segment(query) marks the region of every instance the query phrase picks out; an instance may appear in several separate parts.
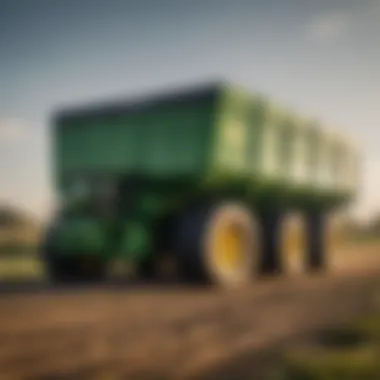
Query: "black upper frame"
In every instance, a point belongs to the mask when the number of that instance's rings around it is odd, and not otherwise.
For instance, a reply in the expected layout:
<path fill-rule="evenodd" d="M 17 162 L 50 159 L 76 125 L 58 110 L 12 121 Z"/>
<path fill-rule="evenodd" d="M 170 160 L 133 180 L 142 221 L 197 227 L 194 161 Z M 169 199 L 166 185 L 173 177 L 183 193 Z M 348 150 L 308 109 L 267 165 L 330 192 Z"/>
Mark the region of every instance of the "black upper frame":
<path fill-rule="evenodd" d="M 201 85 L 191 86 L 184 86 L 176 90 L 168 90 L 159 92 L 136 98 L 131 98 L 124 100 L 117 100 L 91 104 L 83 107 L 75 108 L 67 108 L 60 111 L 53 115 L 53 120 L 54 124 L 62 125 L 74 120 L 77 121 L 98 118 L 116 117 L 137 112 L 141 112 L 145 110 L 150 110 L 167 105 L 176 105 L 193 103 L 215 99 L 222 84 L 220 80 Z"/>

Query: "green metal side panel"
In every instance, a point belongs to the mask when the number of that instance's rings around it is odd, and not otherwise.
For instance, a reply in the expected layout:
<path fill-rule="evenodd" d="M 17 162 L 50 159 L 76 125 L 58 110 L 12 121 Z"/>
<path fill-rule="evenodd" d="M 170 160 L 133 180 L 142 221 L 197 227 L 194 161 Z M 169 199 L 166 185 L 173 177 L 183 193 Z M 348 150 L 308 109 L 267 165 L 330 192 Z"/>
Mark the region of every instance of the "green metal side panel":
<path fill-rule="evenodd" d="M 58 126 L 56 136 L 56 159 L 58 178 L 66 175 L 94 173 L 122 174 L 135 173 L 151 177 L 184 176 L 198 176 L 202 174 L 206 164 L 213 113 L 213 101 L 204 102 L 198 104 L 167 106 L 144 111 L 130 115 L 126 114 L 117 118 L 101 119 L 97 118 L 78 121 L 74 119 L 64 125 Z"/>
<path fill-rule="evenodd" d="M 249 181 L 254 192 L 264 195 L 273 190 L 272 196 L 286 192 L 295 197 L 301 194 L 309 198 L 332 197 L 344 197 L 354 189 L 352 173 L 350 184 L 346 173 L 346 181 L 341 177 L 349 168 L 343 167 L 349 165 L 354 166 L 353 162 L 346 161 L 339 159 L 342 165 L 338 168 L 334 165 L 333 150 L 335 140 L 319 124 L 312 120 L 302 118 L 288 109 L 284 108 L 269 100 L 263 95 L 252 95 L 236 87 L 225 85 L 220 92 L 215 124 L 211 158 L 210 175 L 225 183 L 236 179 L 242 182 Z M 343 145 L 350 152 L 349 146 Z"/>
<path fill-rule="evenodd" d="M 252 132 L 249 120 L 251 108 L 250 98 L 247 94 L 232 87 L 224 86 L 221 90 L 218 101 L 218 105 L 216 112 L 212 145 L 210 147 L 210 175 L 215 177 L 226 176 L 226 178 L 232 176 L 243 179 L 248 179 L 251 164 L 250 157 L 249 143 L 252 139 Z"/>
<path fill-rule="evenodd" d="M 143 131 L 141 138 L 141 150 L 139 153 L 139 164 L 141 172 L 150 177 L 166 177 L 179 176 L 184 177 L 202 175 L 205 167 L 207 154 L 208 144 L 210 134 L 213 108 L 211 103 L 206 103 L 202 104 L 189 106 L 176 106 L 176 108 L 168 108 L 156 111 L 150 114 L 141 116 L 141 131 Z"/>
<path fill-rule="evenodd" d="M 139 134 L 136 124 L 132 118 L 124 120 L 99 120 L 83 121 L 77 122 L 74 120 L 68 125 L 63 125 L 58 131 L 56 143 L 57 145 L 57 164 L 60 172 L 67 173 L 82 173 L 104 171 L 110 170 L 114 172 L 130 170 L 135 167 L 137 163 L 138 143 Z"/>

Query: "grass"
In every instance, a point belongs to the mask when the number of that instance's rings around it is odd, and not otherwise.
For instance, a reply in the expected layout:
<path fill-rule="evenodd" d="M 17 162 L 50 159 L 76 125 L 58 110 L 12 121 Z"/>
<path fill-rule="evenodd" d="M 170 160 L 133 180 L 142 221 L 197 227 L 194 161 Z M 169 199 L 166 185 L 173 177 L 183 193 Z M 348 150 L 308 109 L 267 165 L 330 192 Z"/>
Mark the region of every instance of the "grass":
<path fill-rule="evenodd" d="M 313 345 L 298 348 L 286 353 L 283 358 L 282 370 L 276 375 L 276 379 L 281 380 L 380 380 L 380 315 L 375 315 L 359 321 L 349 326 L 330 330 L 321 334 Z"/>
<path fill-rule="evenodd" d="M 10 232 L 0 231 L 0 281 L 17 280 L 21 281 L 26 280 L 43 279 L 45 275 L 43 264 L 39 258 L 36 250 L 26 248 L 26 251 L 31 251 L 30 254 L 18 255 L 19 251 L 24 249 L 23 247 L 31 247 L 36 246 L 37 235 L 35 230 L 30 229 L 28 234 L 22 235 L 24 239 L 20 239 L 20 234 L 16 234 L 11 240 Z M 373 246 L 377 251 L 379 245 L 379 241 L 373 241 L 363 240 L 360 242 L 351 240 L 346 237 L 335 237 L 330 247 L 346 249 L 361 247 L 365 248 Z M 130 268 L 126 264 L 119 262 L 114 262 L 110 269 L 110 275 L 118 277 L 130 274 Z M 297 242 L 291 241 L 291 244 L 297 245 Z M 298 240 L 294 238 L 290 240 Z"/>
<path fill-rule="evenodd" d="M 354 243 L 363 243 L 361 242 L 368 243 L 375 242 L 375 243 L 380 241 L 380 235 L 376 234 L 370 234 L 366 235 L 354 235 L 350 237 L 349 237 L 346 239 Z"/>
<path fill-rule="evenodd" d="M 14 256 L 9 255 L 0 257 L 0 282 L 32 280 L 41 280 L 45 278 L 46 274 L 43 262 L 39 259 L 37 255 L 19 256 Z M 109 275 L 112 277 L 125 277 L 133 273 L 130 265 L 127 263 L 116 261 L 109 266 Z"/>
<path fill-rule="evenodd" d="M 285 371 L 284 379 L 295 380 L 336 380 L 340 379 L 349 380 L 378 380 L 380 372 L 379 354 L 378 347 L 371 347 L 370 345 L 348 350 L 339 350 L 331 352 L 325 351 L 317 353 L 301 354 L 295 358 L 289 359 Z"/>
<path fill-rule="evenodd" d="M 0 229 L 0 282 L 5 281 L 9 281 L 40 279 L 44 276 L 44 270 L 43 265 L 37 256 L 37 249 L 41 236 L 41 227 L 32 221 L 15 226 L 2 226 Z"/>
<path fill-rule="evenodd" d="M 0 258 L 0 281 L 14 281 L 23 280 L 42 279 L 44 276 L 44 270 L 43 263 L 36 257 L 31 255 L 30 257 L 4 257 Z"/>

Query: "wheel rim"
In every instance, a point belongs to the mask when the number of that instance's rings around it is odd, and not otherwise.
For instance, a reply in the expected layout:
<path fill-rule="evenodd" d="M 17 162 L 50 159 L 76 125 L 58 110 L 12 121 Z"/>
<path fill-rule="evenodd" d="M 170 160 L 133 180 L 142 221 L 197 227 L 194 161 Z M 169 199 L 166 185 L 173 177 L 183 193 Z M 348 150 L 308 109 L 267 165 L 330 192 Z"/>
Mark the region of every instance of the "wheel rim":
<path fill-rule="evenodd" d="M 305 256 L 307 252 L 307 242 L 305 224 L 302 218 L 291 218 L 283 220 L 282 235 L 282 239 L 283 263 L 283 268 L 286 273 L 302 273 L 306 264 Z"/>
<path fill-rule="evenodd" d="M 244 232 L 241 227 L 235 224 L 230 224 L 222 227 L 220 230 L 216 235 L 215 241 L 215 247 L 213 251 L 213 258 L 217 267 L 224 271 L 233 271 L 240 267 L 244 260 Z"/>
<path fill-rule="evenodd" d="M 254 274 L 253 265 L 256 254 L 255 243 L 254 223 L 252 219 L 246 211 L 239 208 L 226 207 L 225 209 L 221 209 L 214 217 L 208 228 L 205 241 L 206 258 L 206 267 L 214 281 L 230 285 L 244 283 L 250 280 Z"/>

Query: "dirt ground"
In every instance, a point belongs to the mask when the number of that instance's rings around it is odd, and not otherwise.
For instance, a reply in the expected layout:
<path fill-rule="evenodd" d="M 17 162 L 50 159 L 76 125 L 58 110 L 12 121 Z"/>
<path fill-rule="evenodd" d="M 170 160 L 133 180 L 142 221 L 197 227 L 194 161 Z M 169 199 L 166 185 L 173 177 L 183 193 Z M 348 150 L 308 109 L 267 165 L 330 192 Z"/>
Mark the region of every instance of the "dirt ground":
<path fill-rule="evenodd" d="M 380 308 L 380 245 L 347 248 L 334 256 L 332 273 L 312 276 L 262 280 L 245 289 L 225 292 L 209 289 L 191 289 L 178 286 L 121 286 L 112 288 L 80 289 L 73 291 L 0 295 L 0 379 L 156 379 L 258 379 L 257 371 L 263 360 L 262 355 L 268 350 L 327 325 L 340 324 L 352 318 Z"/>

